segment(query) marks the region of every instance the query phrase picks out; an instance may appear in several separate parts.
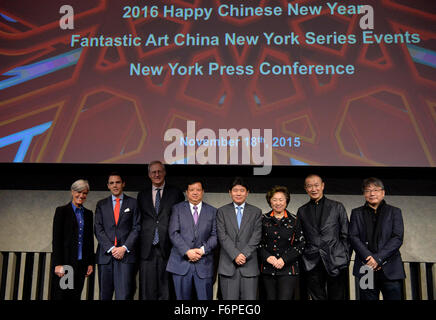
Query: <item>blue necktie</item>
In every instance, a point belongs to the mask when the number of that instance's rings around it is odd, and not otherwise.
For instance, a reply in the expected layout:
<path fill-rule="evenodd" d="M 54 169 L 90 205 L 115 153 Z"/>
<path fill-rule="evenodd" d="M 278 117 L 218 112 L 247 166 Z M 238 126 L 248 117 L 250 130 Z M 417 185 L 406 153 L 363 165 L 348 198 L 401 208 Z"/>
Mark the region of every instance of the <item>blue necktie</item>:
<path fill-rule="evenodd" d="M 155 207 L 156 213 L 156 217 L 158 214 L 160 203 L 160 190 L 162 189 L 156 189 Z M 159 240 L 158 227 L 156 226 L 155 232 L 152 244 L 155 245 L 159 242 Z"/>
<path fill-rule="evenodd" d="M 238 227 L 240 230 L 240 227 L 242 219 L 242 208 L 243 207 L 239 206 L 237 208 L 238 212 L 237 210 L 237 217 Z"/>
<path fill-rule="evenodd" d="M 155 206 L 155 208 L 157 215 L 159 211 L 161 196 L 160 195 L 160 190 L 162 190 L 158 188 L 157 190 L 156 188 L 157 193 L 156 191 Z"/>

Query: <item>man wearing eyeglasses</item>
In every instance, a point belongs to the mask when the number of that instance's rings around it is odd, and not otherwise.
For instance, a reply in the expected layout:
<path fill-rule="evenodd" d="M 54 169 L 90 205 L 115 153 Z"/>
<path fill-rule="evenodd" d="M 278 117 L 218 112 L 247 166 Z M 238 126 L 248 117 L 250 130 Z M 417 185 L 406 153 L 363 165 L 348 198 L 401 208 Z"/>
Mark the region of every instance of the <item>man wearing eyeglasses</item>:
<path fill-rule="evenodd" d="M 306 243 L 303 255 L 303 262 L 306 272 L 305 276 L 307 284 L 308 293 L 313 300 L 346 300 L 348 269 L 351 254 L 348 236 L 348 217 L 345 208 L 342 203 L 329 199 L 324 196 L 324 183 L 321 177 L 314 174 L 312 174 L 306 177 L 304 187 L 311 200 L 298 209 L 297 216 L 301 223 Z"/>
<path fill-rule="evenodd" d="M 141 228 L 139 238 L 139 253 L 140 257 L 139 270 L 139 300 L 167 300 L 175 296 L 166 268 L 171 248 L 171 242 L 168 233 L 168 229 L 172 206 L 177 203 L 184 201 L 184 196 L 180 189 L 165 182 L 166 172 L 164 164 L 159 161 L 152 161 L 148 166 L 148 176 L 152 183 L 139 193 L 137 198 L 138 206 L 141 216 Z"/>
<path fill-rule="evenodd" d="M 405 277 L 403 264 L 399 250 L 403 242 L 403 238 L 404 228 L 401 210 L 386 203 L 384 199 L 385 195 L 385 191 L 383 183 L 380 179 L 371 177 L 364 180 L 362 186 L 363 194 L 366 202 L 363 206 L 353 209 L 350 218 L 350 238 L 351 244 L 356 253 L 356 259 L 353 270 L 353 275 L 359 279 L 365 276 L 369 281 L 360 281 L 360 286 L 359 290 L 361 300 L 378 300 L 381 290 L 384 300 L 402 300 L 402 281 Z M 366 266 L 366 270 L 361 267 Z"/>

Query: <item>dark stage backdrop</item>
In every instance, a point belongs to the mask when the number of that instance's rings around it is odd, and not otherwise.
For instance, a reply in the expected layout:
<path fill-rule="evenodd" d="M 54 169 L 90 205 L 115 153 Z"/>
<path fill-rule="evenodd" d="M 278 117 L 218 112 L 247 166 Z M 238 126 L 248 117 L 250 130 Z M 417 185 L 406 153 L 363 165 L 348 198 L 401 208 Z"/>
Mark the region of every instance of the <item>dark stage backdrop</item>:
<path fill-rule="evenodd" d="M 202 128 L 209 138 L 218 137 L 221 130 L 235 129 L 242 135 L 241 143 L 255 135 L 254 129 L 260 129 L 260 139 L 253 142 L 272 148 L 272 165 L 434 167 L 436 154 L 436 6 L 434 1 L 377 0 L 357 1 L 222 1 L 218 0 L 138 1 L 67 1 L 74 10 L 74 29 L 62 29 L 61 1 L 0 1 L 0 162 L 53 163 L 89 163 L 145 164 L 155 159 L 170 160 L 165 162 L 202 164 L 198 158 L 199 146 L 190 149 L 174 136 L 167 142 L 164 138 L 169 129 L 178 129 L 184 136 L 189 135 L 188 121 L 195 121 L 194 138 Z M 262 15 L 230 16 L 229 9 L 232 4 L 237 7 L 282 8 L 282 14 L 273 16 Z M 352 74 L 304 74 L 304 69 L 294 69 L 300 66 L 352 66 Z M 374 29 L 362 30 L 359 23 L 363 15 L 355 12 L 356 5 L 372 5 L 374 12 Z M 204 12 L 203 17 L 164 16 L 165 8 L 190 12 Z M 123 38 L 128 42 L 111 47 L 109 42 L 89 44 L 92 37 L 108 39 Z M 204 164 L 221 164 L 226 163 L 209 149 Z M 231 164 L 260 164 L 250 159 L 244 162 L 240 145 L 239 158 Z M 182 151 L 164 155 L 172 143 L 178 143 Z M 276 74 L 286 65 L 294 74 Z M 171 66 L 186 66 L 171 76 Z M 232 44 L 228 38 L 239 37 L 239 43 Z M 144 74 L 153 67 L 156 75 Z M 210 71 L 213 65 L 219 65 L 220 70 Z M 129 41 L 140 38 L 138 46 Z M 271 129 L 271 141 L 265 138 Z M 188 34 L 194 39 L 188 44 Z"/>
<path fill-rule="evenodd" d="M 436 168 L 406 167 L 349 167 L 307 166 L 273 166 L 271 173 L 266 176 L 253 176 L 253 166 L 233 165 L 167 165 L 167 181 L 178 186 L 184 190 L 188 181 L 193 177 L 201 178 L 205 183 L 206 192 L 227 193 L 229 185 L 235 176 L 242 176 L 249 183 L 252 193 L 265 193 L 274 185 L 286 185 L 292 194 L 306 194 L 303 185 L 305 177 L 309 174 L 316 173 L 323 177 L 326 184 L 325 192 L 329 194 L 346 195 L 362 195 L 361 184 L 363 179 L 372 176 L 380 177 L 385 184 L 387 195 L 406 196 L 436 196 Z M 2 163 L 0 167 L 2 174 L 0 181 L 0 190 L 69 190 L 73 181 L 80 178 L 84 178 L 88 180 L 93 191 L 107 191 L 107 175 L 114 171 L 120 172 L 126 181 L 126 191 L 135 192 L 143 189 L 150 182 L 147 175 L 147 165 L 131 164 L 60 164 Z"/>

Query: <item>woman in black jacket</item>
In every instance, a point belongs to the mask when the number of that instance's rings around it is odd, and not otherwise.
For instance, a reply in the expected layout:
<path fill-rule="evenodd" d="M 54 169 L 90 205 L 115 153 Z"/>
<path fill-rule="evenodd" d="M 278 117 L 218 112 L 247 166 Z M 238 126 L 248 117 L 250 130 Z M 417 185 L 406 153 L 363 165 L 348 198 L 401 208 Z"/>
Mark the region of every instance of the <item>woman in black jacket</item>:
<path fill-rule="evenodd" d="M 261 268 L 262 278 L 267 300 L 290 300 L 295 299 L 299 284 L 299 265 L 298 261 L 303 251 L 305 243 L 303 234 L 299 220 L 292 214 L 286 210 L 290 200 L 290 194 L 287 188 L 283 186 L 275 186 L 266 194 L 266 199 L 272 210 L 263 216 L 262 225 L 262 237 L 259 250 L 262 263 Z"/>
<path fill-rule="evenodd" d="M 89 183 L 85 180 L 77 180 L 71 185 L 72 200 L 68 204 L 56 208 L 53 224 L 52 255 L 52 269 L 51 300 L 80 300 L 81 295 L 85 279 L 93 272 L 94 264 L 94 246 L 93 223 L 93 212 L 83 207 L 89 191 Z"/>

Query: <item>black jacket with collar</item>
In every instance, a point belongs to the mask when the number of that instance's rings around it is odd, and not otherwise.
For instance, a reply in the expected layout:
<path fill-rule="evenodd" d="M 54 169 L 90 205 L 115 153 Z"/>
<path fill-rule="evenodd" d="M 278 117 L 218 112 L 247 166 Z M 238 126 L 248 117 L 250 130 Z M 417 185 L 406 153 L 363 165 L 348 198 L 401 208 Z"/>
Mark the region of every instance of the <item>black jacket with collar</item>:
<path fill-rule="evenodd" d="M 52 256 L 52 266 L 65 265 L 76 265 L 78 260 L 78 233 L 79 229 L 76 216 L 72 207 L 71 202 L 67 204 L 56 208 L 53 224 L 53 230 L 52 247 L 53 251 Z M 94 265 L 95 258 L 94 253 L 93 217 L 92 211 L 85 208 L 83 216 L 84 222 L 82 253 L 82 260 L 85 265 Z"/>
<path fill-rule="evenodd" d="M 367 237 L 367 229 L 364 217 L 366 208 L 362 206 L 352 210 L 350 220 L 350 238 L 351 244 L 356 253 L 355 263 L 353 270 L 353 274 L 357 277 L 361 277 L 360 268 L 365 264 L 365 260 L 368 256 L 372 256 L 382 268 L 385 276 L 390 280 L 397 280 L 405 278 L 404 268 L 399 249 L 403 242 L 404 228 L 401 209 L 384 203 L 380 208 L 379 216 L 380 232 L 377 238 L 377 252 L 371 252 L 369 249 L 369 240 Z"/>
<path fill-rule="evenodd" d="M 318 263 L 321 259 L 327 271 L 330 276 L 337 276 L 341 269 L 347 268 L 350 262 L 351 252 L 348 233 L 349 223 L 347 214 L 345 208 L 342 203 L 325 198 L 320 222 L 319 226 L 310 207 L 310 201 L 302 206 L 298 209 L 297 216 L 300 220 L 306 242 L 306 244 L 303 256 L 303 260 L 306 271 L 312 270 Z"/>

